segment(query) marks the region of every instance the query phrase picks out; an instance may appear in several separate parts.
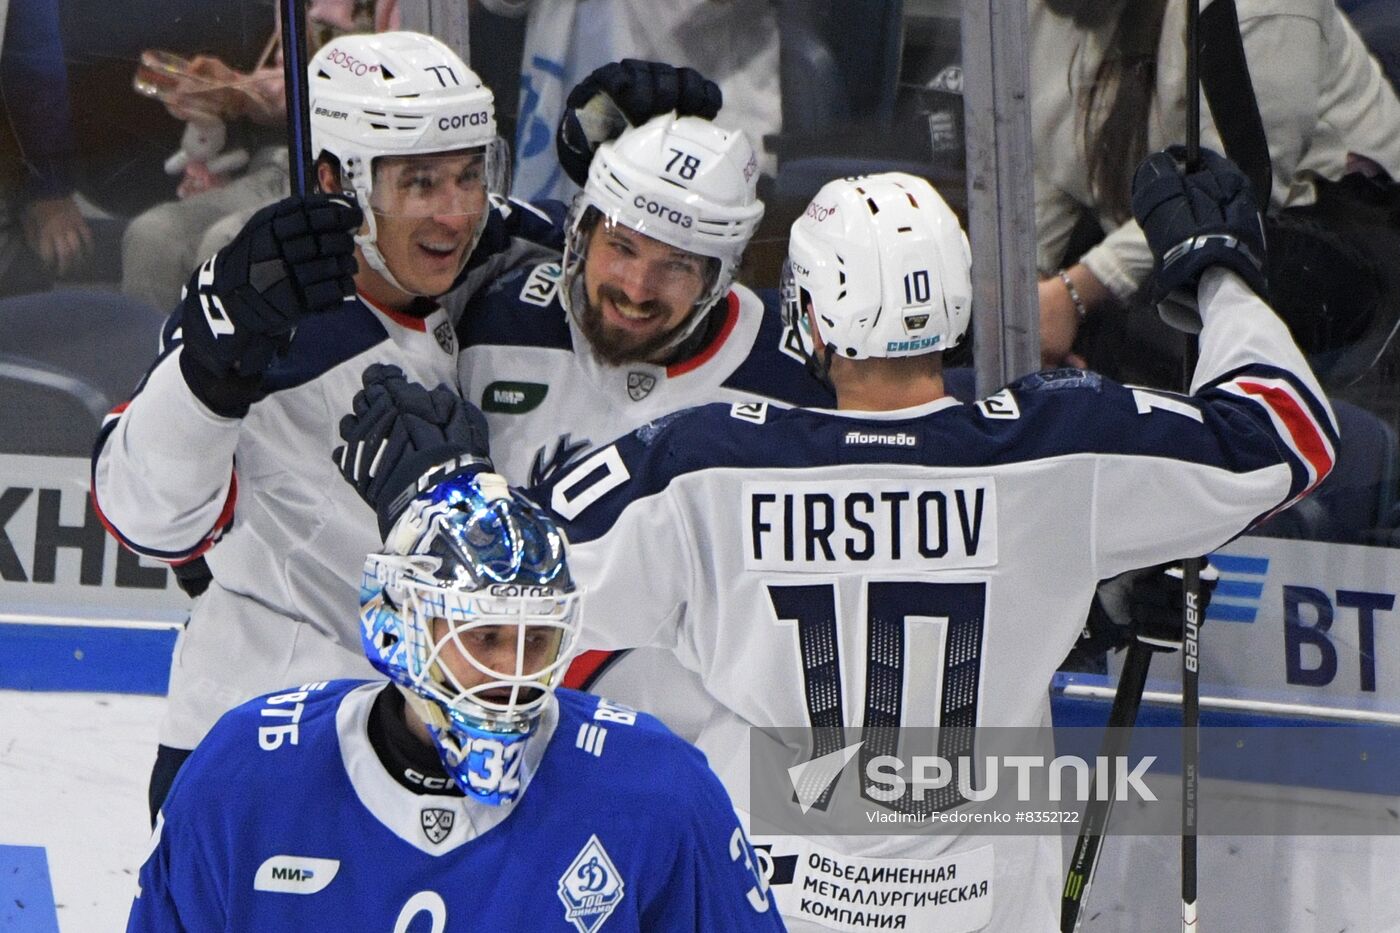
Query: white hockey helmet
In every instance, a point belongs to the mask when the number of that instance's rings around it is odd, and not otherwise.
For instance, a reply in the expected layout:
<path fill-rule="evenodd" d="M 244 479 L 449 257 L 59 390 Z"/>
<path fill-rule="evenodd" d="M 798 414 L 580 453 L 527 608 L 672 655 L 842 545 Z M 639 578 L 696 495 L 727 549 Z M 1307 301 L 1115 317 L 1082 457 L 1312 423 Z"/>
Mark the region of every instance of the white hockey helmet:
<path fill-rule="evenodd" d="M 411 706 L 425 722 L 445 768 L 462 790 L 482 802 L 496 804 L 511 801 L 520 789 L 513 770 L 494 767 L 515 759 L 534 731 L 573 654 L 579 632 L 579 593 L 568 571 L 565 539 L 548 513 L 509 488 L 503 476 L 484 472 L 449 479 L 415 497 L 387 534 L 384 550 L 367 557 L 360 590 L 362 644 L 372 665 L 402 687 Z"/>
<path fill-rule="evenodd" d="M 571 206 L 564 253 L 563 298 L 570 313 L 580 318 L 585 307 L 583 271 L 589 235 L 598 220 L 627 227 L 670 246 L 711 259 L 707 284 L 692 313 L 667 346 L 677 346 L 699 325 L 706 311 L 728 292 L 747 246 L 762 219 L 764 207 L 755 194 L 759 168 L 756 153 L 744 132 L 725 130 L 700 117 L 678 117 L 674 112 L 660 115 L 599 146 L 591 162 L 587 182 Z"/>
<path fill-rule="evenodd" d="M 427 155 L 482 148 L 488 194 L 503 194 L 509 162 L 505 143 L 497 135 L 493 94 L 455 52 L 435 37 L 413 32 L 340 35 L 321 48 L 308 65 L 312 154 L 329 153 L 339 160 L 343 187 L 353 191 L 365 212 L 367 228 L 355 238 L 370 265 L 396 287 L 408 291 L 394 278 L 376 244 L 373 160 L 387 156 Z M 475 232 L 478 239 L 484 224 L 478 221 Z M 470 247 L 463 253 L 463 265 L 471 252 Z"/>
<path fill-rule="evenodd" d="M 969 325 L 971 308 L 970 247 L 956 216 L 928 181 L 909 174 L 894 172 L 836 180 L 824 185 L 792 227 L 782 287 L 786 320 L 794 327 L 806 353 L 823 372 L 827 361 L 816 359 L 804 307 L 811 302 L 827 352 L 850 359 L 906 357 L 950 349 L 960 343 Z"/>

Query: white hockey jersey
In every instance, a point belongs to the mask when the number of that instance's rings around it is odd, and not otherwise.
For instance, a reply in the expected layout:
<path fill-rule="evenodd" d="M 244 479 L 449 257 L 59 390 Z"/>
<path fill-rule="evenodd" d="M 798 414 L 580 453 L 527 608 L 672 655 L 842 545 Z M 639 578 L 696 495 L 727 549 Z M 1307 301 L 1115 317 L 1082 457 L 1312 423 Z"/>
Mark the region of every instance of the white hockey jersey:
<path fill-rule="evenodd" d="M 426 386 L 455 383 L 457 338 L 445 311 L 438 309 L 422 320 L 387 312 L 356 298 L 335 311 L 307 319 L 298 328 L 287 356 L 275 363 L 267 378 L 272 391 L 240 420 L 211 414 L 191 393 L 179 370 L 178 312 L 167 325 L 164 352 L 133 397 L 110 416 L 98 441 L 93 477 L 94 501 L 109 529 L 136 553 L 176 563 L 204 557 L 214 579 L 194 603 L 172 670 L 170 700 L 161 744 L 191 749 L 226 709 L 283 684 L 327 677 L 375 677 L 360 645 L 357 591 L 366 554 L 381 547 L 373 512 L 341 477 L 330 453 L 340 442 L 337 423 L 362 385 L 362 371 L 372 363 L 392 363 Z"/>
<path fill-rule="evenodd" d="M 1211 551 L 1316 485 L 1331 470 L 1337 439 L 1332 413 L 1281 321 L 1232 274 L 1212 269 L 1201 291 L 1206 315 L 1192 397 L 1129 388 L 1075 369 L 1036 374 L 972 405 L 945 398 L 915 408 L 885 412 L 779 410 L 760 404 L 711 405 L 650 423 L 530 493 L 567 522 L 573 572 L 583 588 L 584 639 L 590 647 L 663 646 L 698 675 L 713 702 L 698 742 L 742 811 L 748 811 L 750 727 L 975 725 L 1032 727 L 1049 724 L 1048 686 L 1055 668 L 1077 639 L 1097 582 L 1129 569 Z M 872 858 L 934 879 L 955 876 L 960 887 L 988 882 L 986 896 L 958 901 L 914 896 L 884 912 L 904 915 L 904 929 L 1028 933 L 1058 929 L 1059 838 L 965 835 L 753 839 L 796 866 L 796 876 L 773 887 L 791 929 L 860 929 L 841 920 L 854 879 Z"/>
<path fill-rule="evenodd" d="M 288 349 L 265 376 L 268 393 L 242 420 L 217 417 L 192 395 L 179 370 L 179 311 L 166 324 L 159 356 L 131 400 L 112 412 L 99 435 L 93 458 L 93 501 L 103 522 L 122 543 L 139 554 L 187 567 L 203 559 L 214 579 L 196 600 L 175 653 L 161 744 L 191 749 L 226 709 L 283 685 L 332 677 L 375 676 L 359 643 L 358 592 L 365 555 L 381 546 L 374 515 L 338 473 L 330 454 L 340 443 L 338 424 L 362 384 L 362 371 L 372 363 L 394 364 L 424 386 L 456 385 L 457 341 L 450 316 L 440 308 L 422 319 L 377 309 L 356 298 L 336 310 L 302 320 Z M 531 206 L 496 201 L 461 282 L 465 292 L 562 244 L 562 205 Z"/>
<path fill-rule="evenodd" d="M 784 345 L 788 337 L 777 306 L 737 283 L 729 293 L 720 327 L 707 345 L 685 362 L 668 367 L 640 363 L 611 367 L 599 361 L 559 300 L 560 265 L 551 261 L 501 277 L 475 298 L 460 320 L 460 382 L 464 397 L 481 407 L 490 425 L 493 459 L 497 470 L 517 485 L 535 485 L 584 454 L 662 415 L 709 402 L 764 400 L 785 405 L 828 406 L 835 402 L 829 390 L 807 372 L 799 353 Z M 623 656 L 586 655 L 575 662 L 566 684 L 594 691 L 658 716 L 683 737 L 693 740 L 710 705 L 693 673 L 680 668 L 668 651 L 642 648 Z"/>

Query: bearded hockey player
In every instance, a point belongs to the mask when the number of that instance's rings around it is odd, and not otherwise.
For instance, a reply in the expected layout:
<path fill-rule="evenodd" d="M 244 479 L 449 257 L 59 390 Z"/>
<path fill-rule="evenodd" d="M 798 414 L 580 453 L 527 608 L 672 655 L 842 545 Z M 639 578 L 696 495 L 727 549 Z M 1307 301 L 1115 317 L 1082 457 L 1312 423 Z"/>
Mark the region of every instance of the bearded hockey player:
<path fill-rule="evenodd" d="M 570 209 L 563 262 L 548 261 L 504 276 L 475 298 L 460 320 L 460 384 L 466 399 L 480 406 L 490 426 L 495 466 L 514 483 L 533 485 L 581 456 L 583 452 L 671 412 L 709 402 L 768 402 L 828 407 L 835 401 L 828 388 L 806 372 L 782 322 L 776 294 L 760 297 L 734 278 L 764 211 L 755 194 L 757 157 L 744 133 L 727 131 L 700 117 L 667 114 L 627 129 L 595 149 L 582 191 Z M 640 649 L 632 655 L 590 654 L 580 660 L 567 681 L 656 714 L 683 736 L 694 738 L 708 703 L 692 673 L 680 669 L 668 652 Z"/>
<path fill-rule="evenodd" d="M 127 929 L 135 931 L 489 930 L 573 933 L 781 931 L 782 924 L 727 795 L 701 754 L 648 716 L 576 691 L 555 689 L 578 636 L 578 592 L 570 576 L 563 538 L 547 514 L 509 489 L 501 476 L 485 473 L 439 486 L 413 502 L 390 535 L 388 546 L 365 561 L 360 616 L 364 652 L 391 684 L 342 681 L 305 684 L 246 704 L 225 716 L 185 764 L 161 813 Z"/>
<path fill-rule="evenodd" d="M 586 184 L 570 209 L 563 260 L 521 269 L 500 279 L 475 299 L 461 323 L 461 385 L 465 398 L 479 405 L 490 423 L 496 466 L 515 483 L 535 484 L 591 446 L 601 445 L 663 414 L 706 402 L 766 399 L 793 404 L 830 404 L 831 394 L 805 372 L 799 358 L 782 353 L 783 327 L 775 295 L 770 307 L 734 277 L 765 210 L 755 194 L 757 157 L 747 138 L 704 119 L 662 114 L 599 146 L 589 165 Z"/>

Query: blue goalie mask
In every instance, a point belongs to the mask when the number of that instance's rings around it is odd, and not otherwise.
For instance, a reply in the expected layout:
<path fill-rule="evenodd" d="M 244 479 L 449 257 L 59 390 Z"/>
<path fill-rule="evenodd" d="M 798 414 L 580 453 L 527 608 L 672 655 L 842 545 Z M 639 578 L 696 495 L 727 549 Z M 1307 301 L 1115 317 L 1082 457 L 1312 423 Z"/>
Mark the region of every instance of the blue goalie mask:
<path fill-rule="evenodd" d="M 505 479 L 491 472 L 444 481 L 413 500 L 388 534 L 385 549 L 366 558 L 360 598 L 363 646 L 373 666 L 405 689 L 412 707 L 426 723 L 447 771 L 465 794 L 495 805 L 513 800 L 520 790 L 521 754 L 565 671 L 578 638 L 578 593 L 567 568 L 564 537 L 547 513 L 507 487 Z"/>

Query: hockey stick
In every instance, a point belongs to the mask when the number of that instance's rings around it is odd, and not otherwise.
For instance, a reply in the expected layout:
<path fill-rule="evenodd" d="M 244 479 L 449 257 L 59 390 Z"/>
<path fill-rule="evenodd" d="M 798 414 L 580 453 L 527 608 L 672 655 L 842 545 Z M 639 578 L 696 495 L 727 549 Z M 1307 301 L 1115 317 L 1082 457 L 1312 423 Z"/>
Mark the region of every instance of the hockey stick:
<path fill-rule="evenodd" d="M 1187 94 L 1188 113 L 1187 136 L 1188 166 L 1199 160 L 1199 103 L 1202 84 L 1226 153 L 1248 176 L 1258 204 L 1266 207 L 1270 202 L 1272 171 L 1268 142 L 1248 68 L 1234 0 L 1216 0 L 1202 13 L 1196 0 L 1188 1 Z M 1184 564 L 1183 585 L 1185 626 L 1182 676 L 1183 698 L 1182 912 L 1183 933 L 1197 932 L 1197 856 L 1199 785 L 1199 627 L 1202 622 L 1199 579 L 1200 559 Z M 1189 392 L 1190 370 L 1194 368 L 1194 345 L 1188 345 L 1186 383 Z"/>
<path fill-rule="evenodd" d="M 1182 728 L 1182 750 L 1181 889 L 1183 933 L 1197 933 L 1197 829 L 1199 780 L 1199 653 L 1200 557 L 1183 561 Z M 1194 170 L 1200 162 L 1200 0 L 1188 0 L 1186 7 L 1186 135 L 1187 170 Z M 1187 347 L 1183 359 L 1183 390 L 1189 394 L 1197 358 L 1197 346 L 1194 338 L 1186 337 Z"/>
<path fill-rule="evenodd" d="M 1153 650 L 1135 638 L 1129 645 L 1108 719 L 1107 729 L 1099 754 L 1107 760 L 1107 773 L 1101 775 L 1110 788 L 1109 794 L 1099 795 L 1101 770 L 1095 769 L 1082 823 L 1070 862 L 1062 895 L 1060 931 L 1064 933 L 1075 933 L 1082 918 L 1082 911 L 1098 862 L 1101 847 L 1114 802 L 1112 788 L 1116 786 L 1114 771 L 1115 765 L 1126 753 L 1143 694 Z"/>
<path fill-rule="evenodd" d="M 1183 643 L 1183 706 L 1182 903 L 1183 931 L 1196 931 L 1196 801 L 1199 753 L 1196 729 L 1199 717 L 1198 645 L 1200 558 L 1183 561 L 1184 632 Z M 1097 771 L 1062 893 L 1060 933 L 1075 933 L 1082 918 L 1082 909 L 1095 871 L 1113 803 L 1112 794 L 1099 801 Z M 1117 688 L 1101 753 L 1109 761 L 1109 769 L 1127 750 L 1131 726 L 1135 723 L 1153 652 L 1136 639 L 1130 644 Z M 1186 18 L 1186 142 L 1188 170 L 1200 163 L 1199 0 L 1188 0 Z M 1184 389 L 1189 393 L 1196 355 L 1194 342 L 1187 338 L 1183 378 Z"/>
<path fill-rule="evenodd" d="M 284 78 L 284 91 L 287 115 L 287 135 L 291 189 L 294 195 L 304 196 L 314 189 L 310 132 L 307 66 L 308 62 L 306 35 L 306 0 L 279 0 Z"/>
<path fill-rule="evenodd" d="M 1184 933 L 1197 932 L 1197 849 L 1199 777 L 1199 628 L 1202 621 L 1199 611 L 1201 558 L 1192 558 L 1183 562 L 1184 632 L 1182 651 L 1182 725 L 1183 735 L 1182 758 L 1182 819 L 1181 864 L 1182 927 Z"/>

